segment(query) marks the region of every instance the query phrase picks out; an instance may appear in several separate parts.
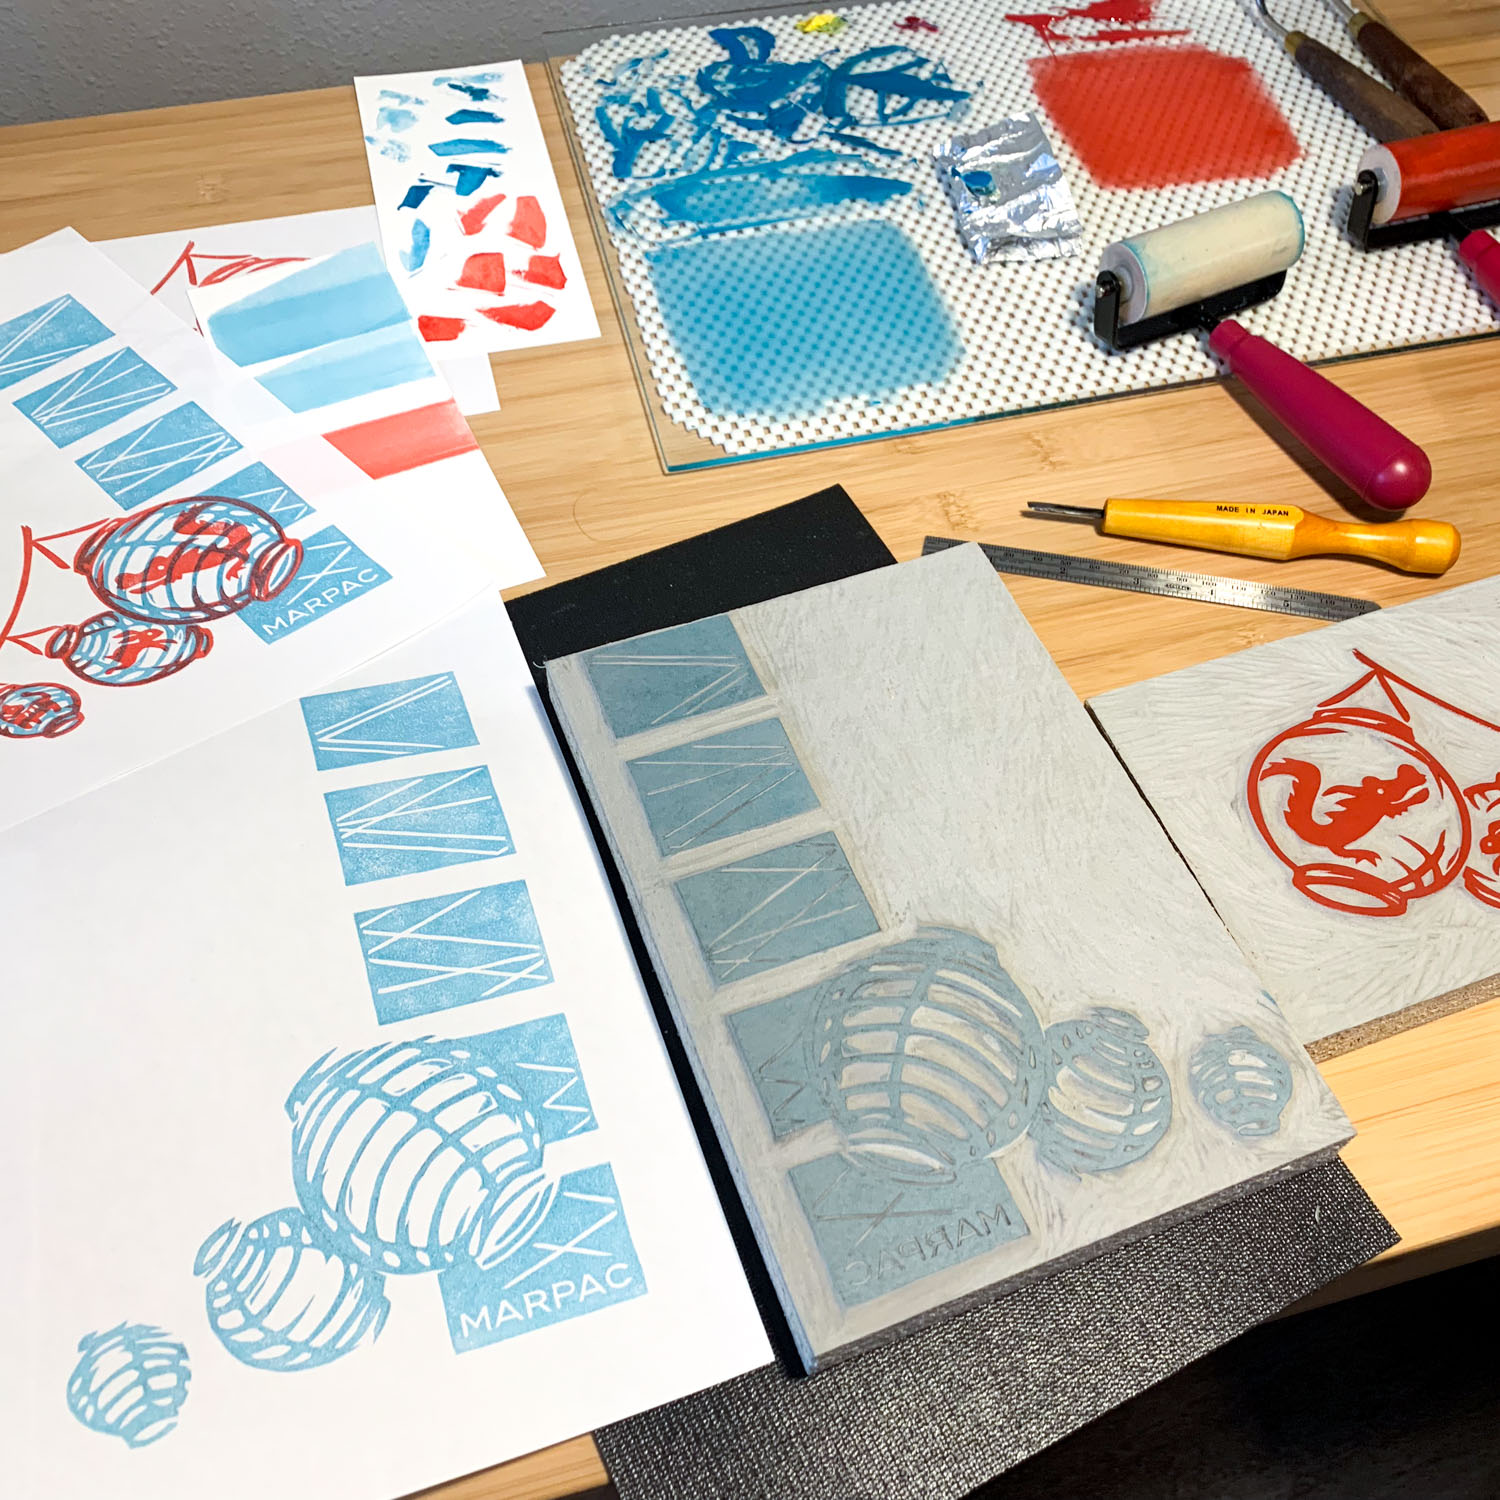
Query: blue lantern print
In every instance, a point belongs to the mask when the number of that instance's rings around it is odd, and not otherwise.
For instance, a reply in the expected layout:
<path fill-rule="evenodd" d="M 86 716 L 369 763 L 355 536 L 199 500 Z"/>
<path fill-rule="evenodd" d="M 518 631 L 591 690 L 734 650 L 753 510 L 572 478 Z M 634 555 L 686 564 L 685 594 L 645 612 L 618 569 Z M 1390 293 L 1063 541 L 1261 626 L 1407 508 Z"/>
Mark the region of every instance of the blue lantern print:
<path fill-rule="evenodd" d="M 1146 1043 L 1148 1028 L 1129 1012 L 1113 1007 L 1096 1007 L 1087 1017 L 1058 1022 L 1046 1030 L 1046 1047 L 1049 1075 L 1045 1096 L 1029 1133 L 1041 1158 L 1055 1166 L 1076 1174 L 1112 1171 L 1141 1159 L 1163 1139 L 1172 1119 L 1172 1089 L 1165 1066 Z"/>
<path fill-rule="evenodd" d="M 75 1418 L 96 1432 L 118 1437 L 133 1449 L 147 1446 L 168 1434 L 175 1426 L 190 1385 L 190 1365 L 186 1346 L 161 1329 L 150 1325 L 123 1323 L 109 1330 L 86 1335 L 79 1343 L 80 1358 L 67 1383 L 67 1403 Z"/>
<path fill-rule="evenodd" d="M 168 622 L 147 622 L 131 619 L 114 612 L 103 612 L 77 625 L 61 627 L 46 641 L 45 652 L 50 657 L 62 660 L 75 675 L 97 684 L 113 686 L 146 684 L 170 676 L 209 652 L 214 641 L 211 632 L 203 626 Z"/>
<path fill-rule="evenodd" d="M 852 964 L 823 984 L 814 999 L 807 1061 L 850 1159 L 900 1181 L 931 1184 L 952 1181 L 966 1162 L 992 1155 L 1015 1141 L 1028 1127 L 1043 1093 L 1042 1028 L 1030 1004 L 999 963 L 994 949 L 976 937 L 957 931 L 929 929 Z"/>
<path fill-rule="evenodd" d="M 80 696 L 69 686 L 51 683 L 0 685 L 0 737 L 20 739 L 38 737 L 54 738 L 77 728 L 83 721 Z"/>
<path fill-rule="evenodd" d="M 341 1254 L 382 1273 L 422 1273 L 470 1259 L 486 1270 L 526 1243 L 551 1207 L 558 1185 L 545 1167 L 540 1129 L 520 1090 L 459 1043 L 423 1038 L 325 1057 L 303 1076 L 286 1102 L 292 1128 L 293 1177 L 300 1202 L 322 1241 Z"/>
<path fill-rule="evenodd" d="M 223 1346 L 235 1358 L 250 1367 L 285 1372 L 326 1365 L 378 1336 L 389 1312 L 382 1276 L 318 1243 L 302 1211 L 290 1208 L 263 1216 L 245 1227 L 232 1219 L 209 1236 L 198 1253 L 193 1274 L 209 1279 L 204 1298 L 210 1325 Z"/>
<path fill-rule="evenodd" d="M 220 618 L 280 593 L 296 573 L 302 561 L 302 543 L 289 538 L 269 515 L 242 501 L 208 496 L 170 501 L 102 525 L 85 540 L 75 557 L 74 568 L 86 577 L 97 598 L 113 609 L 138 620 L 191 623 Z"/>
<path fill-rule="evenodd" d="M 1278 1133 L 1282 1114 L 1293 1093 L 1292 1069 L 1278 1050 L 1247 1026 L 1240 1025 L 1220 1034 L 1207 1036 L 1196 1048 L 1190 1062 L 1190 1078 L 1197 1102 L 1214 1121 L 1239 1138 L 1254 1138 Z"/>

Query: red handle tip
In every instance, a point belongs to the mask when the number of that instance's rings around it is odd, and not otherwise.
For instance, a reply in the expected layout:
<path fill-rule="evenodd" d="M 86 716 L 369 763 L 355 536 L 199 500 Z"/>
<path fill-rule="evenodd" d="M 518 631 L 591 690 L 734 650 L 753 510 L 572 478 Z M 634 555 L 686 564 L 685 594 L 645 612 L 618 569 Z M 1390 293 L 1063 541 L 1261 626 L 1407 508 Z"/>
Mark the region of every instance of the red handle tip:
<path fill-rule="evenodd" d="M 1363 490 L 1363 497 L 1375 508 L 1392 511 L 1403 510 L 1418 502 L 1428 491 L 1431 481 L 1431 464 L 1424 451 L 1412 445 L 1404 454 L 1393 459 L 1372 476 Z"/>

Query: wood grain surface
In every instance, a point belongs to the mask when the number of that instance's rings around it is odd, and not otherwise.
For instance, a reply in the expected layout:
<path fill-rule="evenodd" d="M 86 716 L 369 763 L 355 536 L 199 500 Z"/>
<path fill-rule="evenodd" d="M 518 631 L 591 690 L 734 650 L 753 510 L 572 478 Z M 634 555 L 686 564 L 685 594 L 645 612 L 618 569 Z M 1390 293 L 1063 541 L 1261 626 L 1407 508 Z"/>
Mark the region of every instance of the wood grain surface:
<path fill-rule="evenodd" d="M 1464 532 L 1464 556 L 1443 580 L 1409 577 L 1353 560 L 1314 559 L 1278 564 L 1094 536 L 1079 526 L 1020 518 L 1028 497 L 1097 505 L 1111 495 L 1291 502 L 1334 517 L 1346 514 L 1347 492 L 1224 385 L 1143 395 L 939 432 L 677 475 L 662 474 L 544 68 L 530 76 L 602 327 L 601 341 L 494 357 L 502 411 L 472 420 L 474 429 L 553 582 L 841 482 L 901 559 L 916 556 L 928 532 L 1220 573 L 1368 597 L 1387 606 L 1500 571 L 1500 430 L 1496 426 L 1500 349 L 1494 340 L 1380 356 L 1335 367 L 1336 381 L 1399 425 L 1429 452 L 1436 478 L 1419 514 L 1451 520 Z M 70 224 L 92 239 L 369 203 L 371 198 L 352 87 L 0 129 L 0 250 Z M 1500 1000 L 1444 1018 L 1332 1060 L 1322 1070 L 1361 1133 L 1343 1155 L 1404 1238 L 1401 1246 L 1340 1286 L 1350 1292 L 1494 1252 L 1500 1238 Z M 1316 626 L 1307 620 L 1017 578 L 1010 585 L 1023 610 L 1081 697 Z M 1381 16 L 1496 116 L 1500 114 L 1500 0 L 1384 0 Z M 426 1500 L 546 1500 L 585 1493 L 608 1483 L 592 1442 L 586 1436 L 426 1493 Z"/>

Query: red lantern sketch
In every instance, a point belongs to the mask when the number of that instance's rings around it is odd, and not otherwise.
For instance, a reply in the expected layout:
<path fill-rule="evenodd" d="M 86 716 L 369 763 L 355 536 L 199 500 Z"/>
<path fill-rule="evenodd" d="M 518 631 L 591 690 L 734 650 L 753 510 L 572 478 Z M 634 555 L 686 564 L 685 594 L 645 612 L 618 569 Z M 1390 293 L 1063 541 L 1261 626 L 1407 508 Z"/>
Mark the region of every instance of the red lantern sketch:
<path fill-rule="evenodd" d="M 1293 886 L 1312 901 L 1335 910 L 1365 916 L 1395 917 L 1406 913 L 1410 903 L 1446 888 L 1462 874 L 1464 888 L 1487 904 L 1500 908 L 1500 780 L 1464 789 L 1434 752 L 1419 741 L 1402 694 L 1409 694 L 1476 726 L 1500 734 L 1500 727 L 1434 696 L 1359 652 L 1352 653 L 1367 671 L 1343 690 L 1320 703 L 1310 717 L 1273 737 L 1256 753 L 1245 789 L 1251 818 L 1265 843 L 1291 871 Z M 1390 711 L 1353 704 L 1348 700 L 1371 686 L 1389 702 Z"/>

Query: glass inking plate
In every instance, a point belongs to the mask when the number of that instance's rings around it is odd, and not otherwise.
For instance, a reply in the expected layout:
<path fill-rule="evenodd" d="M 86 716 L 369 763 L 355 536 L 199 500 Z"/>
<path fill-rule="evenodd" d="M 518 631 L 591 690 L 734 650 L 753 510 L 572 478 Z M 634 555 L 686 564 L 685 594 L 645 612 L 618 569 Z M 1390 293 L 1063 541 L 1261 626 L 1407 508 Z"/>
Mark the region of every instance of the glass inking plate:
<path fill-rule="evenodd" d="M 900 0 L 828 10 L 784 9 L 551 35 L 549 67 L 664 467 L 672 471 L 937 427 L 1210 379 L 1216 369 L 1198 335 L 1180 335 L 1122 354 L 1108 350 L 1091 332 L 1092 281 L 1102 248 L 1114 241 L 1271 188 L 1291 194 L 1304 214 L 1306 246 L 1279 296 L 1244 315 L 1246 325 L 1303 359 L 1322 361 L 1497 333 L 1500 321 L 1443 240 L 1361 254 L 1344 236 L 1350 186 L 1369 137 L 1294 67 L 1275 36 L 1238 0 L 1111 0 L 1080 6 L 935 0 Z M 951 138 L 1032 111 L 1041 120 L 1084 224 L 1076 257 L 975 264 L 962 243 L 931 153 Z M 1354 57 L 1333 13 L 1313 0 L 1289 0 L 1281 20 Z"/>

